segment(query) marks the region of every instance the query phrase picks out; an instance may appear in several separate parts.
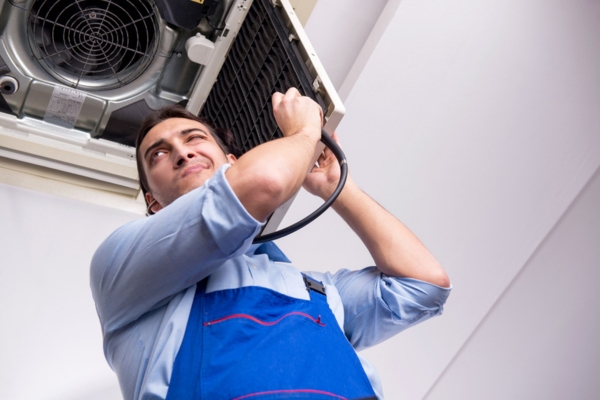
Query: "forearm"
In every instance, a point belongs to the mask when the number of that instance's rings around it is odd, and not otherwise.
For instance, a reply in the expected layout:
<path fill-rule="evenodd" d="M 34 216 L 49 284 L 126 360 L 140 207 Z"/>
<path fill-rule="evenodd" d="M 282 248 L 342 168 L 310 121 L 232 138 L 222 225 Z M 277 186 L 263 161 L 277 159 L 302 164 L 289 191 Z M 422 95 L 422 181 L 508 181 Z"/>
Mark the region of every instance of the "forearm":
<path fill-rule="evenodd" d="M 415 235 L 403 224 L 360 189 L 352 180 L 348 179 L 345 187 L 333 206 L 335 210 L 362 240 L 373 258 L 378 269 L 387 275 L 413 278 L 421 280 L 443 287 L 449 287 L 449 278 L 438 262 Z"/>
<path fill-rule="evenodd" d="M 278 207 L 294 195 L 299 189 L 311 165 L 317 142 L 315 134 L 308 134 L 300 132 L 286 137 L 268 142 L 254 148 L 245 154 L 227 171 L 226 176 L 234 192 L 249 213 L 259 221 L 263 221 Z"/>

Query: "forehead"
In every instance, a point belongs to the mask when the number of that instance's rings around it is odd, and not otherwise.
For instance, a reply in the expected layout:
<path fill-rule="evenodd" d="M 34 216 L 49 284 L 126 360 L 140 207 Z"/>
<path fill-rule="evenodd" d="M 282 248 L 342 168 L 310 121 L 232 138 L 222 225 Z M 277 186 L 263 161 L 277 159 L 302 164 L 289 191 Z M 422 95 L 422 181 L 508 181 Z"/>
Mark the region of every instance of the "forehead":
<path fill-rule="evenodd" d="M 182 132 L 191 129 L 199 129 L 207 133 L 211 137 L 209 130 L 205 125 L 197 121 L 185 118 L 171 118 L 161 122 L 153 127 L 145 136 L 140 146 L 141 151 L 145 149 L 152 144 L 159 140 L 169 141 L 170 140 L 176 140 L 182 136 Z"/>

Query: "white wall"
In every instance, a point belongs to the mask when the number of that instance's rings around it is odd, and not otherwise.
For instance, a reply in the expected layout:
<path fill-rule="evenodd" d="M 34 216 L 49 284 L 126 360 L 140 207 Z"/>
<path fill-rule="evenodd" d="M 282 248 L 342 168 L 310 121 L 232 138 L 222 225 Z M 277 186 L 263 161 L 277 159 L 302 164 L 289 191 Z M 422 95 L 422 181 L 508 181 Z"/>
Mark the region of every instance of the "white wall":
<path fill-rule="evenodd" d="M 591 181 L 600 164 L 600 24 L 600 3 L 582 0 L 429 1 L 405 0 L 398 7 L 347 99 L 347 114 L 339 129 L 353 177 L 365 190 L 412 229 L 443 263 L 452 278 L 454 289 L 443 316 L 412 329 L 366 353 L 380 371 L 388 399 L 448 399 L 511 398 L 581 398 L 599 389 L 589 374 L 597 369 L 596 341 L 600 311 L 592 286 L 598 277 L 598 178 Z M 1 224 L 0 317 L 2 321 L 0 375 L 3 397 L 14 399 L 118 398 L 112 374 L 103 360 L 99 328 L 88 287 L 88 263 L 95 248 L 107 234 L 134 215 L 67 199 L 0 185 Z M 280 243 L 293 261 L 303 269 L 357 268 L 371 263 L 370 258 L 336 215 L 330 213 Z M 326 25 L 308 22 L 309 34 L 318 52 L 330 48 L 325 64 L 343 60 L 334 53 L 344 51 L 343 35 L 321 34 Z M 308 213 L 317 203 L 301 195 L 285 221 L 290 222 Z M 320 0 L 314 13 L 347 6 L 342 0 Z M 554 311 L 572 314 L 556 319 Z M 335 28 L 352 30 L 352 24 Z"/>
<path fill-rule="evenodd" d="M 440 1 L 403 0 L 349 96 L 346 106 L 348 111 L 340 130 L 353 176 L 366 191 L 414 230 L 446 267 L 455 285 L 444 316 L 408 331 L 367 353 L 382 373 L 386 393 L 390 399 L 418 399 L 431 390 L 432 398 L 487 398 L 484 391 L 458 391 L 480 376 L 511 368 L 510 378 L 528 376 L 527 380 L 504 382 L 507 386 L 517 385 L 520 396 L 503 398 L 561 398 L 562 393 L 588 393 L 596 388 L 587 380 L 564 375 L 560 392 L 539 387 L 553 376 L 546 368 L 547 358 L 535 357 L 523 364 L 513 351 L 497 369 L 492 368 L 494 349 L 506 349 L 497 335 L 471 335 L 483 321 L 528 331 L 527 314 L 516 320 L 491 310 L 503 293 L 521 282 L 514 278 L 526 265 L 600 164 L 600 49 L 598 45 L 600 2 L 513 0 L 498 2 L 454 0 Z M 316 258 L 321 268 L 364 263 L 368 258 L 349 234 L 342 233 L 340 220 L 330 214 L 284 243 L 292 260 L 310 264 Z M 539 344 L 546 352 L 578 341 L 569 362 L 577 372 L 591 364 L 582 356 L 578 346 L 596 346 L 589 335 L 578 335 L 567 329 L 554 333 L 554 322 L 544 323 L 547 313 L 530 329 L 548 328 Z M 589 270 L 600 238 L 597 231 L 576 223 L 571 234 L 586 245 L 590 262 L 581 268 L 583 280 L 595 281 Z M 555 273 L 527 283 L 528 297 L 546 296 L 548 287 L 558 287 L 563 278 Z M 574 267 L 567 261 L 574 252 L 566 243 L 548 248 L 556 267 L 568 275 Z M 598 329 L 589 315 L 600 312 L 598 304 L 590 300 L 584 309 L 574 308 L 575 317 Z M 587 201 L 583 213 L 598 215 L 598 202 Z M 499 382 L 501 378 L 488 377 L 477 388 Z M 461 349 L 461 355 L 435 385 L 436 381 Z M 578 297 L 566 292 L 567 304 L 578 304 Z M 488 352 L 469 351 L 474 340 Z M 311 252 L 294 245 L 295 240 L 310 244 Z M 299 202 L 288 218 L 304 213 Z M 511 303 L 515 314 L 520 310 L 518 304 Z"/>
<path fill-rule="evenodd" d="M 0 333 L 0 398 L 15 400 L 73 400 L 77 399 L 100 400 L 119 399 L 120 395 L 114 374 L 104 360 L 100 327 L 89 287 L 89 264 L 93 253 L 104 238 L 120 225 L 139 216 L 122 211 L 6 185 L 0 184 L 0 255 L 0 319 L 2 326 Z"/>
<path fill-rule="evenodd" d="M 597 399 L 600 388 L 598 377 L 600 369 L 600 347 L 596 344 L 600 334 L 600 292 L 597 287 L 600 280 L 600 211 L 600 169 L 586 186 L 536 250 L 450 363 L 427 397 L 429 399 Z"/>

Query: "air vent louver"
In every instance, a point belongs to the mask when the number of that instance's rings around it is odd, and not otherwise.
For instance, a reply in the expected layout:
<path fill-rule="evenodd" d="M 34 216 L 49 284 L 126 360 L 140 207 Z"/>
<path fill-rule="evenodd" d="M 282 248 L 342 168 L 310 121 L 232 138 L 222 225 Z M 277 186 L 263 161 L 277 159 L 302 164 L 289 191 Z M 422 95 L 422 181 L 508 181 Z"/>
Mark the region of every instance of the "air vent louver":
<path fill-rule="evenodd" d="M 105 90 L 121 87 L 132 81 L 142 73 L 154 58 L 158 45 L 159 33 L 158 20 L 154 7 L 146 0 L 50 0 L 36 0 L 32 5 L 29 13 L 28 40 L 34 55 L 44 69 L 64 84 L 81 89 Z"/>
<path fill-rule="evenodd" d="M 310 75 L 302 60 L 278 9 L 273 7 L 269 0 L 255 0 L 252 5 L 200 114 L 211 121 L 217 126 L 229 128 L 233 133 L 244 153 L 257 145 L 282 136 L 272 113 L 271 96 L 275 91 L 284 92 L 291 87 L 295 87 L 303 94 L 311 97 L 324 107 L 324 103 L 319 94 L 313 94 Z"/>

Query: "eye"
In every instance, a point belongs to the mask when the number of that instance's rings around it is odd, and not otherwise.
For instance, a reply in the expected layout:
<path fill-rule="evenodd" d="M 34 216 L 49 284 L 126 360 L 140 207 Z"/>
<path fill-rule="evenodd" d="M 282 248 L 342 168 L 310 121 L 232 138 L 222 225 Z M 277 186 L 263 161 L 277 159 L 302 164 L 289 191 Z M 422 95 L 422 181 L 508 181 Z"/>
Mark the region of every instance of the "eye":
<path fill-rule="evenodd" d="M 159 159 L 165 154 L 166 154 L 166 151 L 162 150 L 157 150 L 153 152 L 150 157 L 150 162 L 153 163 L 154 163 Z"/>
<path fill-rule="evenodd" d="M 202 134 L 192 134 L 194 135 L 190 135 L 188 139 L 188 142 L 203 140 L 207 139 L 206 138 L 206 135 Z"/>

